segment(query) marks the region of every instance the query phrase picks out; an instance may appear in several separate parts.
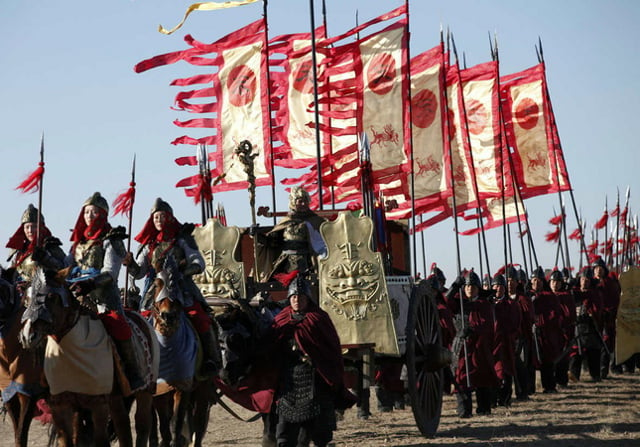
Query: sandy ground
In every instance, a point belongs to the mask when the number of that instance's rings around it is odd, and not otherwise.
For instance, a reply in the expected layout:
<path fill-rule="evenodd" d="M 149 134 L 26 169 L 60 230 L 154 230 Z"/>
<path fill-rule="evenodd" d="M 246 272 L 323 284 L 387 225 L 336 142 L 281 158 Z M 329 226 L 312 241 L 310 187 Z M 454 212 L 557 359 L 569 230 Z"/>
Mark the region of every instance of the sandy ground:
<path fill-rule="evenodd" d="M 378 413 L 373 397 L 371 404 L 373 415 L 367 420 L 357 419 L 355 410 L 348 411 L 335 433 L 334 440 L 335 446 L 354 446 L 363 447 L 386 446 L 408 447 L 427 446 L 560 446 L 565 447 L 640 446 L 640 372 L 629 375 L 617 375 L 598 383 L 587 381 L 571 385 L 570 389 L 562 389 L 556 394 L 536 393 L 529 402 L 516 402 L 509 408 L 497 408 L 488 416 L 475 416 L 470 419 L 461 420 L 455 414 L 455 399 L 451 396 L 445 396 L 441 421 L 438 433 L 433 439 L 426 439 L 418 431 L 410 409 L 385 413 Z M 262 422 L 244 423 L 234 418 L 217 405 L 212 408 L 210 422 L 205 442 L 206 446 L 260 446 Z M 45 446 L 47 441 L 47 429 L 36 421 L 31 429 L 29 446 Z M 6 419 L 0 423 L 0 447 L 12 446 L 13 433 L 10 421 Z M 238 407 L 233 406 L 243 417 L 251 417 L 250 413 Z"/>

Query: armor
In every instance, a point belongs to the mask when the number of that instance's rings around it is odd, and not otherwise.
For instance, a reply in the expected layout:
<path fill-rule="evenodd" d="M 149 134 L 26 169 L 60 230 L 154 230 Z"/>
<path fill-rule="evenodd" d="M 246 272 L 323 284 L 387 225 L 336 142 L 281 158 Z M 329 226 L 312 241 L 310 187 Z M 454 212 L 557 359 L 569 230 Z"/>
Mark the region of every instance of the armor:
<path fill-rule="evenodd" d="M 320 412 L 320 407 L 315 395 L 315 373 L 314 368 L 309 357 L 300 351 L 293 340 L 291 343 L 291 349 L 286 356 L 283 374 L 281 394 L 277 406 L 277 411 L 279 416 L 288 422 L 303 422 L 319 416 Z"/>

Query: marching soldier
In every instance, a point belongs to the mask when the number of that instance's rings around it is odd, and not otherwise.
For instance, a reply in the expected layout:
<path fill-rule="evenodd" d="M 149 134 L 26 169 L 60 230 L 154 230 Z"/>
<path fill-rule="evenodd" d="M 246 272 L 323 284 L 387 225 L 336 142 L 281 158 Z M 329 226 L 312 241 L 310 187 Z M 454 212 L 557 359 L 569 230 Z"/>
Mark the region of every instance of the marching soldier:
<path fill-rule="evenodd" d="M 476 413 L 480 415 L 489 415 L 491 411 L 491 389 L 497 387 L 498 381 L 493 365 L 494 325 L 493 306 L 489 300 L 493 292 L 481 291 L 481 281 L 477 274 L 471 270 L 464 279 L 460 277 L 455 280 L 447 294 L 447 303 L 454 313 L 457 332 L 453 345 L 453 355 L 458 359 L 451 364 L 455 369 L 455 377 L 457 384 L 457 415 L 462 418 L 468 418 L 472 416 L 472 394 L 475 390 L 477 404 Z"/>
<path fill-rule="evenodd" d="M 554 269 L 550 276 L 550 288 L 562 311 L 562 330 L 563 340 L 562 353 L 555 361 L 555 377 L 557 384 L 563 387 L 568 386 L 568 375 L 569 361 L 568 352 L 574 339 L 576 318 L 576 310 L 573 296 L 566 289 L 565 277 L 561 271 Z"/>
<path fill-rule="evenodd" d="M 181 279 L 183 302 L 183 308 L 200 337 L 204 356 L 201 374 L 211 376 L 217 374 L 220 365 L 218 342 L 212 328 L 212 320 L 205 310 L 208 306 L 202 294 L 194 282 L 192 276 L 203 272 L 206 264 L 191 234 L 193 230 L 193 224 L 181 224 L 174 216 L 171 206 L 160 198 L 157 198 L 151 210 L 149 218 L 135 240 L 141 244 L 135 261 L 132 253 L 128 253 L 123 263 L 128 266 L 131 276 L 137 279 L 145 278 L 142 302 L 142 308 L 147 310 L 153 305 L 155 290 L 154 280 L 158 271 L 163 268 L 165 260 L 171 254 L 177 262 L 182 275 Z"/>
<path fill-rule="evenodd" d="M 495 343 L 493 352 L 495 359 L 495 371 L 500 383 L 496 395 L 495 404 L 502 406 L 510 406 L 513 390 L 513 380 L 516 373 L 516 346 L 518 335 L 521 329 L 522 311 L 518 302 L 507 295 L 507 284 L 504 276 L 499 274 L 494 276 L 493 286 L 495 293 L 493 300 L 495 316 Z"/>
<path fill-rule="evenodd" d="M 559 303 L 553 294 L 547 290 L 543 269 L 539 266 L 531 280 L 532 290 L 531 296 L 535 315 L 535 320 L 532 331 L 534 339 L 535 353 L 534 360 L 540 370 L 541 381 L 544 393 L 556 393 L 555 360 L 561 355 L 563 347 L 562 318 L 562 310 Z"/>
<path fill-rule="evenodd" d="M 615 274 L 610 273 L 605 263 L 601 257 L 599 257 L 592 265 L 597 286 L 601 293 L 603 300 L 602 327 L 601 328 L 605 346 L 603 345 L 601 352 L 600 362 L 601 378 L 607 378 L 612 360 L 613 360 L 614 371 L 621 372 L 620 366 L 615 366 L 615 359 L 611 359 L 611 353 L 614 353 L 616 332 L 616 321 L 618 308 L 620 303 L 621 287 L 619 282 Z"/>
<path fill-rule="evenodd" d="M 30 203 L 22 216 L 20 225 L 5 247 L 12 249 L 8 259 L 11 263 L 11 267 L 15 268 L 18 274 L 18 288 L 21 292 L 26 291 L 31 283 L 35 270 L 39 264 L 46 269 L 57 270 L 64 267 L 65 254 L 61 247 L 60 240 L 52 236 L 50 231 L 44 223 L 44 217 L 40 214 L 40 241 L 37 241 L 38 210 Z"/>
<path fill-rule="evenodd" d="M 593 272 L 591 267 L 586 267 L 579 274 L 579 288 L 573 290 L 576 309 L 576 338 L 570 355 L 569 374 L 569 379 L 574 382 L 579 381 L 583 360 L 586 359 L 590 375 L 596 381 L 600 381 L 600 351 L 603 344 L 600 331 L 602 316 L 603 301 L 600 293 L 594 286 Z"/>
<path fill-rule="evenodd" d="M 506 271 L 507 275 L 507 293 L 511 301 L 515 302 L 519 305 L 521 312 L 521 323 L 516 342 L 516 356 L 515 392 L 517 400 L 528 400 L 531 393 L 531 379 L 532 339 L 531 328 L 534 321 L 534 317 L 533 306 L 530 297 L 524 293 L 524 286 L 523 282 L 526 283 L 526 276 L 522 278 L 523 270 L 516 270 L 513 266 L 509 266 Z"/>
<path fill-rule="evenodd" d="M 112 228 L 107 220 L 109 208 L 107 202 L 97 191 L 84 202 L 71 236 L 72 247 L 65 261 L 67 266 L 73 266 L 68 279 L 72 293 L 80 299 L 83 305 L 97 312 L 105 327 L 114 341 L 124 365 L 125 371 L 132 391 L 142 388 L 144 384 L 139 368 L 132 340 L 132 331 L 125 318 L 117 282 L 122 262 L 126 252 L 123 240 L 127 237 L 124 227 Z"/>

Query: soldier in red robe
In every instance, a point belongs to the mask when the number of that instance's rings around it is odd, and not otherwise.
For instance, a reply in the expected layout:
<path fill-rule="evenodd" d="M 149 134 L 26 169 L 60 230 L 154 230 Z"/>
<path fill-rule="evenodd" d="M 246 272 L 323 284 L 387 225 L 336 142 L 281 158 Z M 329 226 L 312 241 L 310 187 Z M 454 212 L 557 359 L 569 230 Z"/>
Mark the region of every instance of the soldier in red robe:
<path fill-rule="evenodd" d="M 477 406 L 476 413 L 480 415 L 487 415 L 491 413 L 491 389 L 498 386 L 498 379 L 493 366 L 494 326 L 493 306 L 489 298 L 493 295 L 493 291 L 481 291 L 481 281 L 477 274 L 471 270 L 463 280 L 457 277 L 447 295 L 447 303 L 454 313 L 457 332 L 453 345 L 453 354 L 456 359 L 452 364 L 455 369 L 457 408 L 457 415 L 462 418 L 468 418 L 472 416 L 472 395 L 475 390 Z"/>
<path fill-rule="evenodd" d="M 551 273 L 549 281 L 551 292 L 555 297 L 559 304 L 563 315 L 562 320 L 563 350 L 561 354 L 555 361 L 555 378 L 558 385 L 562 387 L 568 386 L 568 378 L 569 358 L 568 354 L 570 347 L 574 340 L 576 317 L 576 310 L 573 297 L 570 292 L 566 290 L 566 286 L 565 279 L 562 272 L 556 269 Z"/>
<path fill-rule="evenodd" d="M 495 275 L 493 281 L 493 288 L 495 292 L 493 299 L 495 315 L 495 343 L 493 352 L 495 359 L 495 371 L 500 383 L 496 393 L 496 404 L 502 406 L 510 406 L 513 390 L 513 382 L 516 371 L 516 347 L 517 339 L 521 329 L 522 311 L 518 302 L 507 295 L 507 284 L 504 275 Z"/>
<path fill-rule="evenodd" d="M 602 326 L 601 328 L 604 344 L 601 350 L 600 365 L 602 379 L 607 378 L 609 372 L 611 361 L 615 367 L 615 359 L 611 358 L 615 350 L 616 324 L 617 313 L 620 302 L 621 288 L 620 284 L 615 273 L 610 272 L 602 258 L 600 256 L 592 265 L 594 276 L 597 282 L 597 287 L 600 291 L 603 299 Z M 619 365 L 614 371 L 621 372 Z"/>

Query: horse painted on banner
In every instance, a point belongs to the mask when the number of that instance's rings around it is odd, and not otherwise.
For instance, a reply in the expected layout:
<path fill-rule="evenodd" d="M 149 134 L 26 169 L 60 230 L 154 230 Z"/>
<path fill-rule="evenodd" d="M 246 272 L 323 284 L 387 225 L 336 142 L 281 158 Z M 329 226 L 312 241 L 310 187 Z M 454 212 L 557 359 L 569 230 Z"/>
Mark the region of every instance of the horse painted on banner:
<path fill-rule="evenodd" d="M 25 309 L 24 304 L 18 295 L 15 285 L 16 278 L 15 269 L 5 270 L 0 267 L 0 390 L 2 390 L 2 400 L 13 425 L 16 447 L 26 447 L 28 443 L 28 434 L 36 406 L 37 399 L 45 394 L 46 388 L 42 382 L 42 351 L 30 351 L 23 349 L 19 342 L 20 322 Z"/>
<path fill-rule="evenodd" d="M 154 283 L 155 296 L 151 311 L 150 320 L 160 347 L 160 367 L 154 404 L 161 437 L 161 446 L 171 447 L 186 445 L 188 440 L 183 437 L 184 431 L 188 432 L 195 447 L 201 447 L 208 423 L 210 403 L 214 398 L 213 379 L 199 376 L 198 372 L 202 356 L 198 336 L 183 309 L 179 279 L 181 275 L 173 257 L 166 257 L 164 268 L 156 276 Z M 152 445 L 157 445 L 157 439 L 152 436 Z"/>
<path fill-rule="evenodd" d="M 128 411 L 124 401 L 125 394 L 131 393 L 112 341 L 101 321 L 93 311 L 87 309 L 70 293 L 65 280 L 68 274 L 68 268 L 57 272 L 45 272 L 39 269 L 33 281 L 31 301 L 24 314 L 20 340 L 25 348 L 34 348 L 46 341 L 44 361 L 44 374 L 50 389 L 49 403 L 59 447 L 76 445 L 83 440 L 83 423 L 92 428 L 91 436 L 97 446 L 109 446 L 108 422 L 110 417 L 120 446 L 132 446 L 133 442 Z M 151 426 L 152 398 L 159 366 L 159 349 L 151 327 L 142 316 L 134 312 L 126 311 L 126 317 L 133 333 L 133 341 L 141 364 L 147 368 L 144 375 L 145 387 L 132 393 L 136 404 L 135 423 L 137 447 L 142 447 L 148 444 Z"/>

